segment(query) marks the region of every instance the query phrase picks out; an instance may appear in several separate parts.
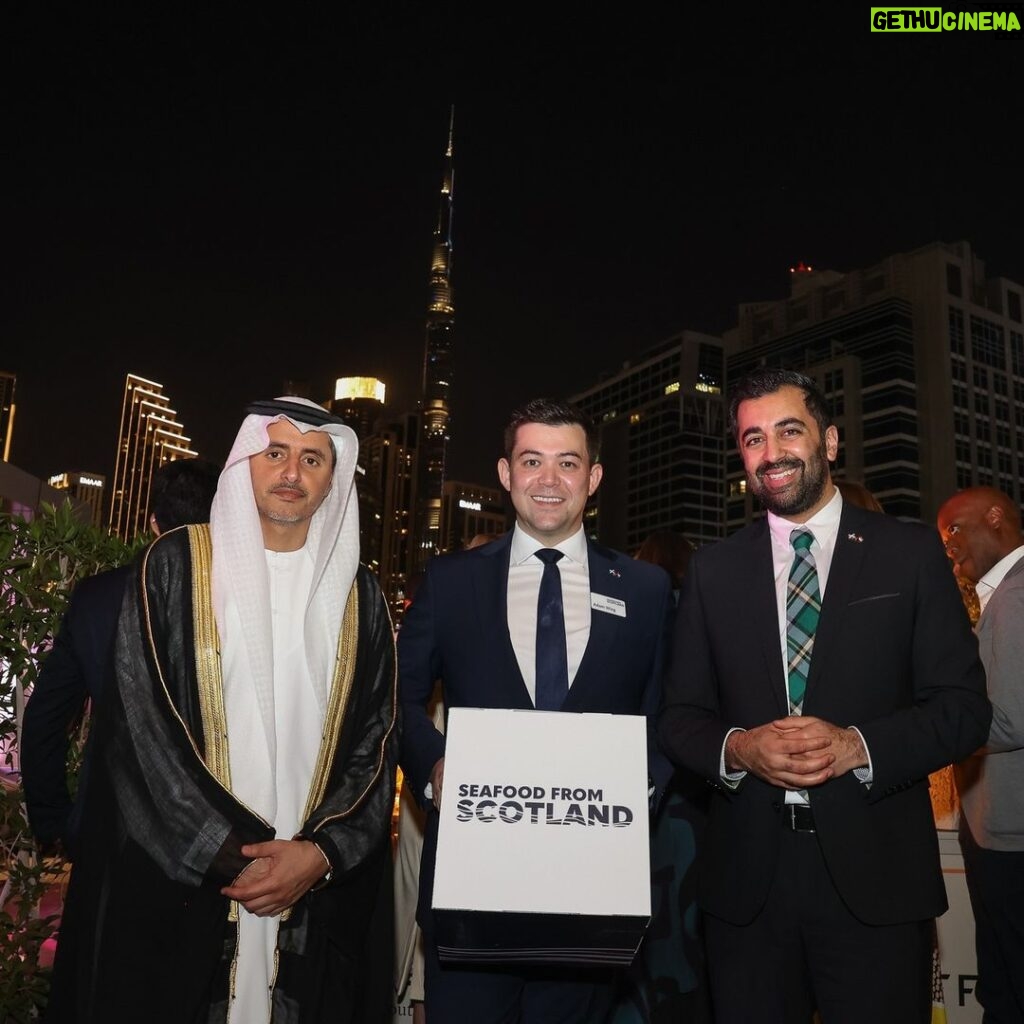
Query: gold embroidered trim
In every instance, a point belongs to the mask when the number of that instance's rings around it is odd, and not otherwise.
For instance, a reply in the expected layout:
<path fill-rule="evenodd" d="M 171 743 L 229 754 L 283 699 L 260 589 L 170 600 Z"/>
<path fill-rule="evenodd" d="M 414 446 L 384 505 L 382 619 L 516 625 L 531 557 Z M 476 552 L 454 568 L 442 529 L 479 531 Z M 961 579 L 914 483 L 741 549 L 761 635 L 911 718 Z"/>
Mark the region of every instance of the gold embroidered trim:
<path fill-rule="evenodd" d="M 327 786 L 330 771 L 350 698 L 354 678 L 358 641 L 358 577 L 353 583 L 347 600 L 339 635 L 335 664 L 321 743 L 302 821 L 306 821 L 322 800 Z"/>
<path fill-rule="evenodd" d="M 184 733 L 197 759 L 218 783 L 224 784 L 212 772 L 200 752 L 193 736 L 174 703 L 166 684 L 154 636 L 149 602 L 148 579 L 148 560 L 158 540 L 147 548 L 143 556 L 140 569 L 140 589 L 143 608 L 142 613 L 146 637 L 157 674 L 158 679 L 169 709 Z M 228 921 L 238 921 L 238 904 L 233 900 L 229 902 Z M 237 939 L 232 964 L 230 985 L 233 998 L 235 959 L 237 955 Z M 190 536 L 190 550 L 192 546 L 192 528 L 187 526 Z M 255 812 L 251 812 L 261 821 L 267 824 L 263 818 Z M 174 530 L 160 535 L 165 538 Z M 206 533 L 208 543 L 208 527 L 203 527 Z M 193 592 L 195 588 L 195 581 L 193 577 Z M 204 715 L 204 729 L 206 728 Z"/>
<path fill-rule="evenodd" d="M 236 996 L 236 991 L 237 969 L 239 945 L 239 937 L 236 929 L 235 945 L 229 970 L 229 990 L 227 1014 L 226 1020 L 230 1023 L 232 1005 Z M 228 919 L 237 921 L 237 917 Z"/>
<path fill-rule="evenodd" d="M 199 762 L 210 775 L 216 779 L 200 752 L 193 736 L 170 695 L 164 676 L 154 635 L 149 604 L 148 581 L 148 563 L 150 555 L 156 545 L 179 529 L 189 529 L 183 526 L 163 534 L 147 548 L 143 556 L 140 572 L 141 583 L 140 587 L 143 606 L 143 615 L 146 637 L 157 673 L 158 680 L 171 713 L 179 724 Z M 263 817 L 253 810 L 246 808 L 263 823 L 269 825 Z"/>
<path fill-rule="evenodd" d="M 211 581 L 212 561 L 212 547 L 209 527 L 203 524 L 188 526 L 192 567 L 192 600 L 195 658 L 200 713 L 203 726 L 205 753 L 204 760 L 211 773 L 224 788 L 231 790 L 226 714 L 224 705 L 219 638 L 212 605 Z"/>
<path fill-rule="evenodd" d="M 381 739 L 378 750 L 378 760 L 373 776 L 365 788 L 346 810 L 326 817 L 315 823 L 313 827 L 315 832 L 330 822 L 347 818 L 360 807 L 377 784 L 384 769 L 386 747 L 397 720 L 397 654 L 393 621 L 385 602 L 389 622 L 393 657 L 393 667 L 391 689 L 391 719 Z M 310 812 L 307 810 L 307 821 Z"/>

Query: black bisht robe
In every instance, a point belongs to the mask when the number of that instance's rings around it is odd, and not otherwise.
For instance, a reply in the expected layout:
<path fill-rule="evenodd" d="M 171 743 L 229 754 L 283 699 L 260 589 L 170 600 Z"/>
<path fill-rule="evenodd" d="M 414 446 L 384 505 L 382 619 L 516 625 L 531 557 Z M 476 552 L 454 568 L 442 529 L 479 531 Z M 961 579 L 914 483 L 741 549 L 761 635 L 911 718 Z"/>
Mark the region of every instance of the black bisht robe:
<path fill-rule="evenodd" d="M 165 534 L 146 550 L 125 599 L 116 651 L 116 684 L 109 687 L 90 738 L 93 766 L 60 934 L 47 1021 L 224 1022 L 227 1014 L 237 928 L 232 903 L 219 893 L 250 861 L 239 853 L 242 845 L 278 838 L 267 823 L 237 800 L 220 780 L 226 770 L 217 642 L 209 596 L 210 537 L 206 526 L 182 528 Z M 377 581 L 360 566 L 346 608 L 323 738 L 309 738 L 322 749 L 313 783 L 315 805 L 298 836 L 316 841 L 331 862 L 332 877 L 306 894 L 283 916 L 278 939 L 279 965 L 273 995 L 273 1024 L 359 1024 L 391 1020 L 393 954 L 390 838 L 397 742 L 394 646 L 391 621 Z"/>

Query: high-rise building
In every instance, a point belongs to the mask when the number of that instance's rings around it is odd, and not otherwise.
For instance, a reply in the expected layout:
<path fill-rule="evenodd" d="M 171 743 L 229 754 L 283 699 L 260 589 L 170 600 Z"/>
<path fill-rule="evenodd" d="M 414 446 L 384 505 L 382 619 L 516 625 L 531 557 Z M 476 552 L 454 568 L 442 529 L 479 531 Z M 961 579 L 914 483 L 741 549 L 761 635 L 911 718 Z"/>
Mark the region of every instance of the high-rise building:
<path fill-rule="evenodd" d="M 10 372 L 0 371 L 0 461 L 10 461 L 12 444 L 15 413 L 15 395 L 16 375 Z"/>
<path fill-rule="evenodd" d="M 455 312 L 451 281 L 452 267 L 452 228 L 454 175 L 453 160 L 454 107 L 451 113 L 438 216 L 431 261 L 422 393 L 420 408 L 422 434 L 421 438 L 416 533 L 415 568 L 422 568 L 430 557 L 443 549 L 441 541 L 441 511 L 450 419 L 449 392 L 451 383 Z"/>
<path fill-rule="evenodd" d="M 112 491 L 109 530 L 129 543 L 147 529 L 152 473 L 165 463 L 184 458 L 194 458 L 199 454 L 190 448 L 191 439 L 187 437 L 167 396 L 163 394 L 163 385 L 129 373 L 126 378 Z"/>
<path fill-rule="evenodd" d="M 504 490 L 499 487 L 484 486 L 460 481 L 446 480 L 444 486 L 443 514 L 441 535 L 444 551 L 462 550 L 478 534 L 503 534 L 508 528 L 508 515 Z"/>
<path fill-rule="evenodd" d="M 839 429 L 840 447 L 834 475 L 863 482 L 890 514 L 931 523 L 942 503 L 959 488 L 987 484 L 1004 490 L 1021 505 L 1024 468 L 1024 285 L 1002 278 L 986 279 L 984 263 L 964 240 L 954 244 L 932 243 L 908 253 L 894 254 L 867 268 L 841 273 L 793 267 L 790 298 L 740 305 L 738 325 L 724 335 L 728 347 L 727 380 L 734 381 L 758 364 L 800 369 L 822 386 Z M 731 441 L 727 464 L 727 526 L 730 531 L 750 520 L 758 511 L 746 488 L 740 455 Z"/>
<path fill-rule="evenodd" d="M 329 411 L 340 418 L 351 427 L 361 441 L 369 436 L 382 412 L 385 400 L 386 388 L 384 382 L 372 377 L 344 377 L 336 379 L 334 399 L 328 404 Z"/>
<path fill-rule="evenodd" d="M 415 570 L 415 517 L 418 480 L 419 416 L 415 413 L 410 413 L 393 421 L 380 423 L 377 429 L 360 443 L 360 464 L 361 472 L 356 478 L 360 509 L 361 560 L 377 575 L 386 599 L 395 617 L 400 617 L 408 578 Z"/>
<path fill-rule="evenodd" d="M 8 462 L 0 462 L 0 512 L 15 515 L 30 521 L 34 519 L 44 503 L 57 506 L 66 501 L 70 502 L 75 517 L 79 522 L 88 523 L 92 521 L 91 510 L 87 505 L 66 491 L 58 490 L 42 480 Z"/>
<path fill-rule="evenodd" d="M 98 527 L 102 524 L 102 509 L 106 480 L 102 474 L 91 472 L 70 471 L 51 476 L 48 481 L 49 486 L 66 493 L 89 508 L 91 524 Z"/>
<path fill-rule="evenodd" d="M 571 401 L 598 424 L 605 478 L 585 518 L 585 530 L 608 546 L 629 552 L 635 551 L 649 534 L 660 529 L 673 529 L 699 545 L 724 537 L 723 484 L 726 439 L 723 401 L 724 355 L 721 339 L 687 329 L 647 350 L 635 363 L 625 363 L 620 371 L 572 397 Z"/>

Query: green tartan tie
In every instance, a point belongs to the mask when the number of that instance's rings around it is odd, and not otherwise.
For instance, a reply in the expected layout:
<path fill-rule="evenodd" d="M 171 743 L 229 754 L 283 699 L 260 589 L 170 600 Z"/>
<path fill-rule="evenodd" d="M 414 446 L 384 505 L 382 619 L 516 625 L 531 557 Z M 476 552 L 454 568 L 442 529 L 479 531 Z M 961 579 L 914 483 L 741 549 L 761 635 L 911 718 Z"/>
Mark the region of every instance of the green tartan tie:
<path fill-rule="evenodd" d="M 795 550 L 794 559 L 788 580 L 786 612 L 787 621 L 788 691 L 791 714 L 798 715 L 802 713 L 802 705 L 806 689 L 815 633 L 820 615 L 821 603 L 816 565 L 810 547 L 815 537 L 808 529 L 795 529 L 789 537 Z"/>

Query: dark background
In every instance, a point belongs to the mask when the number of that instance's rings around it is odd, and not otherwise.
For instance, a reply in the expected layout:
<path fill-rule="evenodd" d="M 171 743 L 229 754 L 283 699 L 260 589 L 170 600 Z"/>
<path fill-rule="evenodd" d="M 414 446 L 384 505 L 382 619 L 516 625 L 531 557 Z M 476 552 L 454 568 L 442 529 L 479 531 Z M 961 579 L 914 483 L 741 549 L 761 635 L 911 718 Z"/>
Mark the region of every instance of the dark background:
<path fill-rule="evenodd" d="M 869 6 L 792 3 L 754 14 L 738 7 L 645 6 L 599 14 L 595 7 L 435 5 L 386 5 L 375 13 L 262 15 L 240 6 L 225 12 L 89 14 L 72 23 L 54 9 L 5 26 L 3 249 L 0 367 L 19 374 L 13 462 L 40 476 L 72 468 L 111 473 L 125 375 L 130 371 L 162 383 L 197 451 L 219 462 L 225 457 L 247 399 L 279 393 L 285 378 L 309 380 L 316 398 L 330 397 L 336 376 L 366 374 L 385 379 L 395 411 L 414 405 L 421 381 L 428 269 L 451 102 L 456 105 L 454 259 L 456 338 L 449 476 L 490 483 L 504 416 L 521 399 L 578 391 L 683 327 L 718 332 L 734 324 L 738 302 L 785 297 L 796 260 L 843 272 L 930 242 L 969 240 L 992 275 L 1024 281 L 1021 150 L 1024 41 L 973 34 L 883 35 L 869 33 Z"/>

